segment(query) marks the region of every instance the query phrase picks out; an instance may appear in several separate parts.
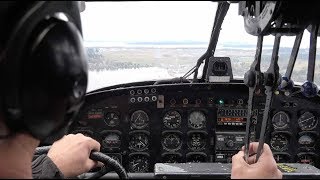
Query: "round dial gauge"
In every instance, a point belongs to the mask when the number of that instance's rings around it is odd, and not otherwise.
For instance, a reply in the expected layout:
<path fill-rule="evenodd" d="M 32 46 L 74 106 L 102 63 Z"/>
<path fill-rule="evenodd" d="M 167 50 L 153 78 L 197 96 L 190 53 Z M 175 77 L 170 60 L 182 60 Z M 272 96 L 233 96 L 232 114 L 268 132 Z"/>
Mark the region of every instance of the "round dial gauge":
<path fill-rule="evenodd" d="M 206 118 L 203 112 L 199 111 L 194 111 L 191 113 L 190 114 L 188 118 L 188 123 L 189 127 L 193 128 L 194 129 L 201 129 L 205 127 L 206 125 Z"/>
<path fill-rule="evenodd" d="M 177 150 L 181 147 L 182 143 L 181 139 L 179 135 L 175 133 L 168 133 L 163 137 L 162 142 L 163 148 L 168 151 Z"/>
<path fill-rule="evenodd" d="M 147 113 L 141 110 L 138 110 L 134 112 L 131 116 L 131 124 L 134 128 L 141 129 L 147 126 L 148 122 L 149 122 L 149 118 Z"/>
<path fill-rule="evenodd" d="M 163 122 L 166 127 L 171 129 L 178 128 L 180 127 L 181 123 L 181 116 L 179 112 L 175 111 L 170 111 L 166 113 L 163 118 Z"/>
<path fill-rule="evenodd" d="M 163 163 L 178 163 L 182 162 L 182 161 L 181 157 L 182 158 L 180 154 L 167 154 L 163 156 Z"/>
<path fill-rule="evenodd" d="M 133 155 L 130 157 L 129 164 L 129 169 L 128 167 L 129 172 L 137 173 L 141 173 L 148 172 L 149 166 L 149 161 L 147 156 L 139 154 L 135 154 L 137 155 Z"/>
<path fill-rule="evenodd" d="M 302 135 L 299 139 L 298 141 L 301 146 L 313 147 L 315 144 L 315 138 L 314 140 L 313 136 L 307 135 Z"/>
<path fill-rule="evenodd" d="M 113 127 L 119 125 L 120 121 L 120 119 L 117 113 L 111 112 L 107 113 L 106 114 L 104 120 L 104 121 L 108 126 Z"/>
<path fill-rule="evenodd" d="M 187 158 L 187 162 L 191 162 L 196 163 L 206 162 L 206 156 L 202 154 L 191 154 L 193 155 L 189 155 Z"/>
<path fill-rule="evenodd" d="M 282 111 L 277 112 L 273 117 L 272 120 L 273 125 L 275 129 L 284 129 L 288 127 L 290 119 L 289 118 L 288 114 Z"/>
<path fill-rule="evenodd" d="M 271 148 L 274 150 L 279 151 L 283 151 L 287 149 L 288 147 L 289 140 L 288 139 L 286 136 L 286 135 L 279 133 L 273 135 L 270 141 Z"/>
<path fill-rule="evenodd" d="M 149 142 L 148 135 L 144 133 L 140 132 L 139 133 L 135 133 L 130 136 L 129 148 L 136 151 L 143 151 L 147 149 L 149 145 Z"/>
<path fill-rule="evenodd" d="M 303 130 L 310 130 L 314 129 L 317 125 L 318 122 L 315 116 L 310 112 L 306 112 L 300 116 L 298 120 L 298 124 L 302 131 Z"/>
<path fill-rule="evenodd" d="M 112 132 L 108 133 L 107 132 L 103 139 L 102 142 L 102 146 L 105 148 L 119 148 L 121 145 L 120 135 L 116 133 Z"/>
<path fill-rule="evenodd" d="M 191 133 L 188 137 L 188 146 L 191 150 L 196 151 L 200 151 L 204 149 L 206 145 L 206 138 L 205 134 L 201 133 Z"/>
<path fill-rule="evenodd" d="M 274 153 L 273 155 L 276 162 L 279 163 L 286 163 L 290 161 L 290 157 L 289 154 L 280 154 Z"/>
<path fill-rule="evenodd" d="M 300 163 L 305 164 L 309 164 L 314 165 L 314 164 L 316 157 L 314 155 L 310 154 L 302 153 L 303 154 L 300 154 L 299 153 L 298 158 L 297 162 Z"/>

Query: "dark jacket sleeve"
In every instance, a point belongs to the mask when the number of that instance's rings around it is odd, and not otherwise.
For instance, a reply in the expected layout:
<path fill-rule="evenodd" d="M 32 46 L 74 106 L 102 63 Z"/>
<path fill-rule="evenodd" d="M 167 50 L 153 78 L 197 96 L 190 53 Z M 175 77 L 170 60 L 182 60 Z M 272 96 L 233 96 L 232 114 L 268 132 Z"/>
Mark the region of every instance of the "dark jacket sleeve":
<path fill-rule="evenodd" d="M 41 155 L 34 160 L 33 159 L 32 166 L 32 174 L 34 179 L 63 179 L 64 177 L 64 176 L 58 168 L 49 157 L 45 154 L 44 154 L 42 155 Z"/>

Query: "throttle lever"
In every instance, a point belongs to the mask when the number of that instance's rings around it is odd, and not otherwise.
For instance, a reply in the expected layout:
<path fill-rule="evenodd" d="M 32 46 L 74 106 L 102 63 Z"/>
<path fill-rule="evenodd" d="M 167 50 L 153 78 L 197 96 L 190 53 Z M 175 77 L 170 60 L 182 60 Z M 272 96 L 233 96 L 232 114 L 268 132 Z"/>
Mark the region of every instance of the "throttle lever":
<path fill-rule="evenodd" d="M 273 49 L 272 56 L 269 68 L 268 69 L 264 74 L 264 82 L 266 98 L 266 102 L 263 115 L 263 118 L 260 131 L 259 141 L 256 159 L 257 162 L 259 158 L 260 157 L 265 140 L 265 133 L 266 131 L 270 108 L 272 102 L 273 96 L 273 92 L 276 90 L 280 83 L 280 78 L 278 62 L 278 55 L 281 37 L 281 34 L 276 34 L 275 37 Z"/>
<path fill-rule="evenodd" d="M 252 103 L 253 105 L 253 98 L 255 90 L 262 84 L 263 78 L 262 74 L 260 70 L 261 58 L 263 42 L 263 36 L 258 36 L 257 47 L 255 57 L 255 59 L 252 64 L 249 71 L 246 72 L 244 78 L 244 83 L 249 89 L 248 108 L 246 125 L 245 144 L 245 154 L 244 158 L 246 162 L 248 162 L 249 154 L 250 134 L 251 125 L 253 112 Z"/>
<path fill-rule="evenodd" d="M 312 24 L 311 32 L 310 35 L 310 39 L 309 56 L 308 65 L 307 80 L 302 86 L 302 92 L 305 97 L 312 97 L 316 96 L 318 92 L 318 88 L 314 82 L 313 83 L 314 79 L 315 63 L 316 55 L 317 37 L 319 26 L 318 24 Z"/>
<path fill-rule="evenodd" d="M 300 46 L 304 31 L 302 31 L 296 36 L 295 40 L 294 45 L 291 52 L 290 58 L 285 75 L 286 76 L 283 76 L 280 84 L 278 89 L 282 91 L 289 91 L 293 89 L 294 84 L 292 80 L 291 81 L 291 77 L 296 60 L 297 56 Z"/>

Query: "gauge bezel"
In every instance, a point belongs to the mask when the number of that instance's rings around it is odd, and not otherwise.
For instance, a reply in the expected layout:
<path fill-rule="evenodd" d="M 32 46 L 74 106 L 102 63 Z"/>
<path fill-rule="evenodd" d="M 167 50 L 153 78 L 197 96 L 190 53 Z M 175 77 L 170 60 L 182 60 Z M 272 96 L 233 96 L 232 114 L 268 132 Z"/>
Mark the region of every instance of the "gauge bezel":
<path fill-rule="evenodd" d="M 183 143 L 182 134 L 180 131 L 164 131 L 163 133 L 162 131 L 161 142 L 162 148 L 166 151 L 172 152 L 177 151 L 181 149 Z M 164 141 L 166 136 L 171 134 L 176 135 L 179 137 L 180 141 L 180 142 L 176 148 L 172 149 L 170 149 L 164 145 Z"/>
<path fill-rule="evenodd" d="M 136 129 L 143 129 L 147 127 L 149 123 L 150 119 L 149 114 L 144 110 L 138 109 L 140 110 L 136 110 L 131 113 L 130 119 L 130 123 L 131 127 L 135 128 Z M 145 114 L 146 119 L 144 120 L 144 124 L 142 125 L 137 125 L 133 119 L 134 114 L 136 114 L 137 113 L 141 113 Z"/>
<path fill-rule="evenodd" d="M 307 131 L 314 130 L 318 125 L 318 121 L 319 119 L 313 112 L 307 111 L 305 112 L 304 112 L 299 116 L 297 121 L 299 128 L 303 131 Z M 305 126 L 301 127 L 301 119 L 300 119 L 305 113 L 309 113 L 312 114 L 315 124 L 311 127 L 309 128 L 305 128 Z"/>
<path fill-rule="evenodd" d="M 163 116 L 162 121 L 165 127 L 169 129 L 177 129 L 181 127 L 182 121 L 182 115 L 180 111 L 178 110 L 170 109 L 172 110 L 167 110 L 165 114 Z M 171 113 L 174 112 L 178 113 L 180 117 L 180 121 L 178 125 L 175 127 L 170 126 L 167 122 L 166 124 L 165 118 L 167 114 L 168 116 L 168 113 Z"/>
<path fill-rule="evenodd" d="M 120 113 L 115 111 L 109 111 L 105 112 L 105 114 L 103 120 L 107 126 L 111 127 L 115 127 L 119 125 L 121 120 Z M 117 120 L 115 125 L 111 125 L 108 123 L 107 122 L 106 116 L 109 114 L 111 114 L 112 113 L 116 115 L 117 115 L 118 119 L 119 120 Z"/>
<path fill-rule="evenodd" d="M 288 113 L 284 111 L 279 111 L 273 115 L 272 120 L 272 124 L 274 128 L 274 129 L 279 130 L 281 130 L 289 128 L 290 121 L 290 117 Z M 286 123 L 282 126 L 278 126 L 275 121 L 276 121 L 275 119 L 277 115 L 280 115 L 278 114 L 283 114 L 286 119 Z"/>
<path fill-rule="evenodd" d="M 128 148 L 131 150 L 139 152 L 144 151 L 149 149 L 150 143 L 150 133 L 148 131 L 142 130 L 135 130 L 137 131 L 133 131 L 129 132 L 129 137 Z M 147 138 L 148 143 L 145 147 L 141 149 L 130 146 L 132 145 L 131 143 L 132 139 L 131 138 L 135 135 L 137 134 L 144 134 Z"/>
<path fill-rule="evenodd" d="M 280 152 L 284 152 L 284 151 L 288 150 L 290 142 L 290 138 L 291 138 L 289 133 L 283 132 L 274 132 L 271 134 L 270 141 L 270 148 L 274 151 Z M 276 148 L 273 145 L 272 147 L 272 142 L 271 142 L 273 137 L 276 136 L 276 135 L 285 137 L 287 145 L 286 143 L 286 146 L 285 146 L 280 149 Z"/>
<path fill-rule="evenodd" d="M 150 166 L 150 155 L 147 153 L 139 152 L 141 153 L 137 152 L 133 152 L 135 153 L 130 153 L 128 157 L 129 159 L 128 158 L 128 163 L 127 168 L 128 166 L 128 171 L 132 173 L 142 173 L 149 172 Z M 135 157 L 137 156 L 140 156 L 145 158 L 147 160 L 145 161 L 147 164 L 146 171 L 141 172 L 139 171 L 140 172 L 134 171 L 130 171 L 130 166 L 131 160 Z"/>
<path fill-rule="evenodd" d="M 201 110 L 193 110 L 189 112 L 188 115 L 187 120 L 188 124 L 187 122 L 189 128 L 197 130 L 204 129 L 206 128 L 207 124 L 207 116 L 205 112 Z M 190 118 L 193 113 L 201 113 L 199 114 L 203 115 L 204 119 L 201 119 L 203 124 L 201 127 L 195 127 L 195 126 L 191 124 L 190 119 Z"/>

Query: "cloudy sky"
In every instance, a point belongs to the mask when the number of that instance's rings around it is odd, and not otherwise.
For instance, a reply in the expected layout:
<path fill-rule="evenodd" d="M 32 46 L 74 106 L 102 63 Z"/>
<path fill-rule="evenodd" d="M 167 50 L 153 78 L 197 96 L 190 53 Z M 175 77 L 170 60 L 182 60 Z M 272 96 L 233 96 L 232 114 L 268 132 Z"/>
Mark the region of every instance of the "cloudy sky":
<path fill-rule="evenodd" d="M 210 36 L 216 8 L 217 8 L 217 2 L 210 2 L 206 1 L 198 2 L 187 1 L 183 2 L 174 2 L 170 1 L 158 2 L 153 1 L 141 2 L 130 2 L 86 2 L 86 9 L 81 14 L 84 36 L 85 41 L 121 42 L 148 42 L 171 41 L 193 41 L 208 42 Z M 243 17 L 238 15 L 238 4 L 231 4 L 227 16 L 224 21 L 220 35 L 219 43 L 226 42 L 237 42 L 255 45 L 257 38 L 246 33 L 243 24 Z M 282 37 L 281 46 L 292 47 L 294 41 L 294 37 Z M 301 47 L 309 47 L 309 33 L 306 31 L 304 35 Z M 272 45 L 274 40 L 273 36 L 264 38 L 264 45 Z"/>

